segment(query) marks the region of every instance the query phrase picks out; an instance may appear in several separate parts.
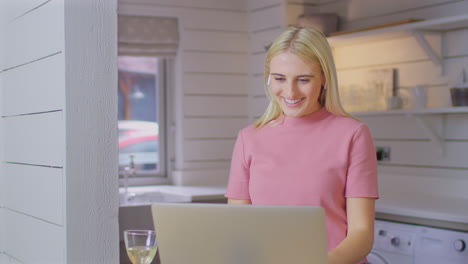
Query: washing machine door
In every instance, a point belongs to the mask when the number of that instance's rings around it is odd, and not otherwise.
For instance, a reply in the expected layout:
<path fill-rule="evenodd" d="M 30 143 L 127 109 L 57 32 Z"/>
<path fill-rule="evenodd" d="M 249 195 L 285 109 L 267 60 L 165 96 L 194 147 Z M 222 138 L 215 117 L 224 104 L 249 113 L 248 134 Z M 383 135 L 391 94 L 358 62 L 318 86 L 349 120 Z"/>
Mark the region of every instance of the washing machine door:
<path fill-rule="evenodd" d="M 376 252 L 372 251 L 367 257 L 367 264 L 390 264 L 389 262 L 384 259 L 384 257 L 383 257 Z"/>

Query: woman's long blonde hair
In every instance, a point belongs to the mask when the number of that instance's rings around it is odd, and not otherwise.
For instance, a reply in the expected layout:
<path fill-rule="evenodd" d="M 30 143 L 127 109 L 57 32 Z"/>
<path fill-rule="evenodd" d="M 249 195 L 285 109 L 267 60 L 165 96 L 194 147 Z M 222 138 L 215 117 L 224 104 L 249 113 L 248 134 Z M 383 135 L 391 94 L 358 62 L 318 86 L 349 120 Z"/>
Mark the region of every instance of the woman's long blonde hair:
<path fill-rule="evenodd" d="M 325 106 L 326 110 L 334 114 L 344 116 L 350 116 L 343 108 L 340 102 L 338 90 L 337 77 L 336 70 L 330 46 L 323 33 L 311 27 L 305 27 L 291 26 L 281 33 L 275 41 L 271 45 L 266 54 L 264 69 L 264 76 L 265 90 L 270 102 L 264 114 L 253 123 L 256 128 L 260 128 L 271 121 L 279 117 L 283 113 L 270 89 L 266 83 L 270 72 L 270 62 L 273 57 L 282 52 L 291 52 L 306 62 L 316 63 L 320 63 L 325 79 L 325 84 L 319 97 L 319 101 L 322 106 Z"/>

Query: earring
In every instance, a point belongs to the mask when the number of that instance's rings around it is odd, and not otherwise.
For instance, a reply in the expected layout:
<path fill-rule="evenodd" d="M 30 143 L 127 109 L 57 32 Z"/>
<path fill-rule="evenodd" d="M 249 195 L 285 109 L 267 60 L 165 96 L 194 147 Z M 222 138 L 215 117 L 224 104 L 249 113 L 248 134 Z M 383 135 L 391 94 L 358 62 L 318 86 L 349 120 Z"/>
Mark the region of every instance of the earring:
<path fill-rule="evenodd" d="M 268 75 L 267 84 L 268 87 L 270 84 L 270 75 Z"/>
<path fill-rule="evenodd" d="M 327 88 L 326 89 L 326 84 L 323 84 L 322 87 L 322 89 L 326 90 Z"/>

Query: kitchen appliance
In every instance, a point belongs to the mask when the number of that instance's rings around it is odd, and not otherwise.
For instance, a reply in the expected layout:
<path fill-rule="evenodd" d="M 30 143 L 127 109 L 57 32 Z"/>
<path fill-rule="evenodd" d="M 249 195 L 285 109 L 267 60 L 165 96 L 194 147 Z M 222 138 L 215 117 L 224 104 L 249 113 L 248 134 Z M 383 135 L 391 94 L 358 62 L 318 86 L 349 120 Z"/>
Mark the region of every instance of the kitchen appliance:
<path fill-rule="evenodd" d="M 374 246 L 368 257 L 368 264 L 438 264 L 442 263 L 447 264 L 464 264 L 468 263 L 468 232 L 450 230 L 411 224 L 381 220 L 376 220 L 375 224 L 374 241 Z"/>

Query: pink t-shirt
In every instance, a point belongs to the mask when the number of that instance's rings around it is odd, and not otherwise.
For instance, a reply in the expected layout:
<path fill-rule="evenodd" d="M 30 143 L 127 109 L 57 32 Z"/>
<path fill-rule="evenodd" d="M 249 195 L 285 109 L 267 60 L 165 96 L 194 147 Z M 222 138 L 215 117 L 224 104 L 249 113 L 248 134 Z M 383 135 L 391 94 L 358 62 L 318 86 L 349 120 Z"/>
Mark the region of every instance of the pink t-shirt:
<path fill-rule="evenodd" d="M 309 115 L 297 118 L 289 117 L 279 118 L 276 125 L 267 125 L 258 130 L 251 126 L 245 128 L 240 131 L 234 149 L 232 158 L 229 182 L 225 196 L 234 199 L 250 199 L 252 204 L 271 205 L 305 205 L 320 206 L 324 208 L 326 213 L 327 241 L 327 247 L 329 251 L 335 248 L 347 235 L 346 197 L 363 197 L 378 198 L 377 179 L 377 167 L 376 156 L 372 138 L 368 127 L 363 123 L 348 117 L 338 116 L 330 113 L 325 108 L 321 109 Z"/>

